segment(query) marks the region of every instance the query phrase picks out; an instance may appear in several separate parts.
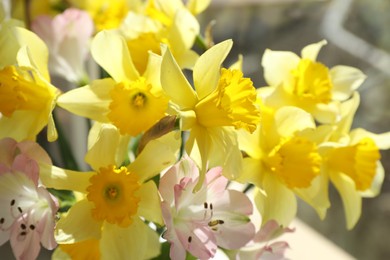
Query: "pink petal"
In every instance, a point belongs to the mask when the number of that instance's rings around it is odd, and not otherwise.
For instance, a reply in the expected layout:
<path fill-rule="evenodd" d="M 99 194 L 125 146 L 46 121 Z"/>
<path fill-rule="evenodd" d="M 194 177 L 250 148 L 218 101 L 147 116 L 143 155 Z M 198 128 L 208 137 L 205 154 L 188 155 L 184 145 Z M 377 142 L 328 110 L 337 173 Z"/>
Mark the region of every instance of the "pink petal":
<path fill-rule="evenodd" d="M 255 236 L 254 241 L 257 242 L 266 242 L 284 233 L 290 232 L 294 232 L 296 230 L 294 229 L 288 228 L 284 228 L 280 225 L 274 220 L 269 220 L 263 225 L 259 231 Z"/>
<path fill-rule="evenodd" d="M 5 138 L 0 140 L 0 162 L 5 165 L 10 166 L 12 165 L 12 163 L 14 156 L 15 151 L 17 143 L 14 139 L 10 138 Z M 0 173 L 4 173 L 1 171 L 0 169 Z M 2 168 L 4 169 L 5 167 L 3 166 Z"/>
<path fill-rule="evenodd" d="M 32 141 L 24 141 L 17 144 L 18 149 L 19 147 L 20 153 L 21 153 L 25 154 L 32 159 L 36 160 L 38 162 L 42 162 L 48 164 L 52 164 L 51 158 L 50 157 L 42 147 L 38 144 Z"/>
<path fill-rule="evenodd" d="M 30 158 L 25 154 L 20 154 L 15 157 L 12 167 L 13 170 L 19 171 L 25 173 L 27 177 L 33 181 L 36 186 L 38 185 L 39 175 L 39 167 L 38 163 Z"/>
<path fill-rule="evenodd" d="M 15 222 L 12 228 L 11 233 L 10 242 L 14 256 L 18 259 L 28 260 L 32 260 L 36 259 L 40 251 L 40 242 L 39 233 L 35 230 L 29 230 L 25 235 L 21 235 L 19 226 L 25 221 L 21 218 Z"/>

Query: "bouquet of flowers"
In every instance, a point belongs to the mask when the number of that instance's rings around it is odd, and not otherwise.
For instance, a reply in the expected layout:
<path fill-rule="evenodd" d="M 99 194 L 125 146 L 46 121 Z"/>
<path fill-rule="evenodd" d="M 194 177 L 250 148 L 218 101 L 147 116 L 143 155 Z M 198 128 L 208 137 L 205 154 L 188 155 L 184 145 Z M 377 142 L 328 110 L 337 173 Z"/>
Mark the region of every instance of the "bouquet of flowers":
<path fill-rule="evenodd" d="M 41 246 L 53 251 L 53 259 L 211 259 L 221 250 L 231 259 L 283 259 L 288 244 L 279 238 L 281 234 L 294 231 L 290 224 L 297 212 L 297 197 L 312 207 L 323 220 L 331 204 L 327 190 L 331 184 L 337 189 L 343 202 L 347 229 L 353 229 L 361 214 L 362 198 L 378 196 L 385 175 L 380 160 L 380 150 L 390 148 L 390 133 L 374 134 L 361 128 L 350 129 L 360 100 L 357 90 L 366 77 L 358 68 L 341 65 L 329 68 L 317 60 L 318 53 L 326 44 L 325 40 L 307 45 L 299 55 L 286 51 L 265 50 L 261 61 L 267 86 L 258 87 L 241 71 L 244 57 L 240 55 L 234 64 L 224 64 L 233 44 L 231 38 L 214 44 L 211 27 L 201 31 L 197 16 L 210 5 L 211 0 L 99 0 L 93 1 L 81 0 L 1 1 L 0 17 L 0 246 L 9 241 L 16 259 L 37 259 Z M 88 124 L 88 140 L 80 145 L 88 152 L 76 159 L 63 130 L 69 127 L 60 115 L 61 109 L 78 116 Z M 49 142 L 58 142 L 60 149 L 56 152 L 43 149 L 42 133 Z M 82 158 L 88 165 L 85 169 L 76 162 Z M 55 163 L 59 156 L 63 164 Z"/>

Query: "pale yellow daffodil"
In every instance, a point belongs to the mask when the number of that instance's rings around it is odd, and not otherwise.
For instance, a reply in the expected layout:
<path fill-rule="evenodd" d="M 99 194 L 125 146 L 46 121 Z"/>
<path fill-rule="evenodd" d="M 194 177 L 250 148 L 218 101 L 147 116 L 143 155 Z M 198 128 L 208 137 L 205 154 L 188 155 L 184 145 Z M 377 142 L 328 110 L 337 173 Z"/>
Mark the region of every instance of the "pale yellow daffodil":
<path fill-rule="evenodd" d="M 294 53 L 285 51 L 274 51 L 267 49 L 264 54 L 262 60 L 262 65 L 264 69 L 264 77 L 271 90 L 264 88 L 263 98 L 266 105 L 277 108 L 288 105 L 300 107 L 313 115 L 316 120 L 322 123 L 334 123 L 340 120 L 340 103 L 348 99 L 352 94 L 362 83 L 366 76 L 359 70 L 355 68 L 347 66 L 335 66 L 329 69 L 324 65 L 316 60 L 320 49 L 326 44 L 326 40 L 306 46 L 302 49 L 300 57 Z"/>
<path fill-rule="evenodd" d="M 207 169 L 216 166 L 222 166 L 224 175 L 230 179 L 235 179 L 240 171 L 242 159 L 234 129 L 242 128 L 250 132 L 254 131 L 260 119 L 258 110 L 254 104 L 256 97 L 256 93 L 250 78 L 244 78 L 241 70 L 221 69 L 221 64 L 228 54 L 232 46 L 232 41 L 228 40 L 214 46 L 200 56 L 193 69 L 194 90 L 185 77 L 169 49 L 166 49 L 163 55 L 161 78 L 162 87 L 171 99 L 171 114 L 178 114 L 181 120 L 181 130 L 185 131 L 189 130 L 189 137 L 186 143 L 186 150 L 201 168 L 201 177 L 198 184 L 203 182 L 204 175 Z"/>
<path fill-rule="evenodd" d="M 119 28 L 120 33 L 125 37 L 136 68 L 142 73 L 145 69 L 148 54 L 148 50 L 160 55 L 160 44 L 163 43 L 168 45 L 181 68 L 192 68 L 198 56 L 195 52 L 191 50 L 196 37 L 199 33 L 200 29 L 199 23 L 192 13 L 184 6 L 181 0 L 170 0 L 168 1 L 149 1 L 146 8 L 142 13 L 130 12 Z"/>
<path fill-rule="evenodd" d="M 351 100 L 344 103 L 342 107 L 342 119 L 328 141 L 321 144 L 319 149 L 324 160 L 324 169 L 339 193 L 343 202 L 346 219 L 347 228 L 352 229 L 360 218 L 362 205 L 362 197 L 373 197 L 378 195 L 384 179 L 384 170 L 380 160 L 381 156 L 379 150 L 390 149 L 390 132 L 379 134 L 375 134 L 360 128 L 350 131 L 352 120 L 360 101 L 359 94 L 356 92 Z"/>
<path fill-rule="evenodd" d="M 110 123 L 116 126 L 120 131 L 122 135 L 128 135 L 135 136 L 147 130 L 165 115 L 166 110 L 168 106 L 168 99 L 163 92 L 160 83 L 160 75 L 161 57 L 150 52 L 148 64 L 145 72 L 141 76 L 134 65 L 125 41 L 123 37 L 113 31 L 103 31 L 96 35 L 92 43 L 92 54 L 97 63 L 103 67 L 112 77 L 94 81 L 89 85 L 73 90 L 62 95 L 58 99 L 58 105 L 73 113 L 104 123 Z"/>
<path fill-rule="evenodd" d="M 319 154 L 315 138 L 319 133 L 310 114 L 299 108 L 286 106 L 275 111 L 266 106 L 262 106 L 262 122 L 259 128 L 251 135 L 243 131 L 238 132 L 240 148 L 247 154 L 243 161 L 243 172 L 236 181 L 255 184 L 255 202 L 261 214 L 263 223 L 273 219 L 282 225 L 287 226 L 296 215 L 297 207 L 296 194 L 316 210 L 320 217 L 324 218 L 329 205 L 327 189 L 327 179 L 321 171 L 322 158 Z"/>
<path fill-rule="evenodd" d="M 102 124 L 97 138 L 86 155 L 86 161 L 92 166 L 92 171 L 86 172 L 69 171 L 43 163 L 40 164 L 42 181 L 46 187 L 77 191 L 83 195 L 57 223 L 56 232 L 56 240 L 60 245 L 61 250 L 66 253 L 73 259 L 87 258 L 91 259 L 99 256 L 103 259 L 147 259 L 157 256 L 160 252 L 160 246 L 158 234 L 149 227 L 143 220 L 151 221 L 158 224 L 163 225 L 160 201 L 156 184 L 150 178 L 158 174 L 163 170 L 176 162 L 181 140 L 172 132 L 158 139 L 150 141 L 136 159 L 127 166 L 120 166 L 123 162 L 118 160 L 121 156 L 117 156 L 121 136 L 116 128 L 109 124 Z"/>
<path fill-rule="evenodd" d="M 14 26 L 15 22 L 6 22 L 1 25 L 0 30 L 0 55 L 2 58 L 0 64 L 0 138 L 7 137 L 11 137 L 18 141 L 25 140 L 35 140 L 37 134 L 47 125 L 48 129 L 47 136 L 49 141 L 53 141 L 57 139 L 57 134 L 52 116 L 52 111 L 55 106 L 55 101 L 60 91 L 50 83 L 50 79 L 47 68 L 48 56 L 48 51 L 46 46 L 42 40 L 32 32 L 20 27 Z"/>

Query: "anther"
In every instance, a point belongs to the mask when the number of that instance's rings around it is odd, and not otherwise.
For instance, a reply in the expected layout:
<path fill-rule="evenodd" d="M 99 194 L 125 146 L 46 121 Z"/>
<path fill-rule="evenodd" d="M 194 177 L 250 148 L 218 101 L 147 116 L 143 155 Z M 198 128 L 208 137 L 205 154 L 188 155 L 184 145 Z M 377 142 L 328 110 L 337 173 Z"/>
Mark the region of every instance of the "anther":
<path fill-rule="evenodd" d="M 21 208 L 22 207 L 18 207 L 18 210 L 21 214 L 23 212 Z"/>
<path fill-rule="evenodd" d="M 213 206 L 211 202 L 210 205 L 210 210 L 213 210 Z"/>
<path fill-rule="evenodd" d="M 10 203 L 11 206 L 14 206 L 15 202 L 15 199 L 12 199 Z"/>
<path fill-rule="evenodd" d="M 20 234 L 22 236 L 24 236 L 28 233 L 26 231 L 22 231 Z"/>
<path fill-rule="evenodd" d="M 192 241 L 192 236 L 189 236 L 188 239 L 188 243 L 191 243 Z"/>
<path fill-rule="evenodd" d="M 0 224 L 4 224 L 5 220 L 3 217 L 0 219 Z"/>
<path fill-rule="evenodd" d="M 204 208 L 207 209 L 208 207 L 208 206 L 207 202 L 204 202 Z"/>
<path fill-rule="evenodd" d="M 32 230 L 36 229 L 35 228 L 35 225 L 32 224 L 28 227 Z"/>
<path fill-rule="evenodd" d="M 20 226 L 22 229 L 26 229 L 26 225 L 22 223 Z"/>

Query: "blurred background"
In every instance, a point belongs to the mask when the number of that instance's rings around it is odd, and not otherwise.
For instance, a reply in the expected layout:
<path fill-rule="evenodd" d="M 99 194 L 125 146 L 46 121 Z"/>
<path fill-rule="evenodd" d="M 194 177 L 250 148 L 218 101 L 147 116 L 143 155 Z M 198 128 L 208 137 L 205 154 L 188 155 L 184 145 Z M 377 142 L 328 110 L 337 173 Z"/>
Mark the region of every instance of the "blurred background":
<path fill-rule="evenodd" d="M 255 87 L 266 86 L 260 64 L 262 55 L 265 49 L 293 51 L 298 54 L 304 46 L 325 39 L 329 42 L 321 51 L 318 60 L 329 67 L 336 65 L 349 65 L 360 69 L 367 75 L 367 79 L 359 89 L 361 96 L 361 103 L 355 117 L 353 128 L 362 127 L 374 133 L 390 131 L 390 0 L 248 0 L 213 0 L 211 5 L 199 18 L 203 29 L 213 20 L 212 34 L 216 43 L 229 38 L 234 40 L 233 52 L 229 55 L 232 63 L 240 52 L 244 57 L 244 74 L 253 80 Z M 330 198 L 332 205 L 325 220 L 321 221 L 313 210 L 302 203 L 299 204 L 298 218 L 325 236 L 335 244 L 357 259 L 390 259 L 390 240 L 387 239 L 390 233 L 390 151 L 383 151 L 381 160 L 387 172 L 381 193 L 377 198 L 363 200 L 362 217 L 352 231 L 346 230 L 342 203 L 336 191 L 331 187 Z M 294 234 L 288 235 L 293 239 Z"/>

